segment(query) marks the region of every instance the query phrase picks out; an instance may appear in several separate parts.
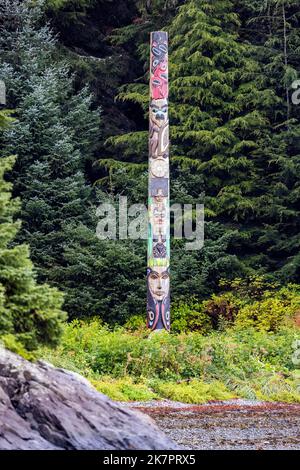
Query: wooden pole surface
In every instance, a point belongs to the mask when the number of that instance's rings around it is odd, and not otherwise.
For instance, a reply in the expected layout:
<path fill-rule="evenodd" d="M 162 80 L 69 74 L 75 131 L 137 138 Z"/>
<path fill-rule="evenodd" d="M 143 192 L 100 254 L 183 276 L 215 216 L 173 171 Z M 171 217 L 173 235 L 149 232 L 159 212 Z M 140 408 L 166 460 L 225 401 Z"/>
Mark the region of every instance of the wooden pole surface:
<path fill-rule="evenodd" d="M 147 326 L 152 330 L 170 330 L 170 213 L 169 186 L 169 130 L 168 107 L 168 36 L 166 32 L 152 32 L 150 46 L 150 96 L 149 119 L 149 182 L 148 205 L 149 221 L 148 244 L 147 291 Z"/>

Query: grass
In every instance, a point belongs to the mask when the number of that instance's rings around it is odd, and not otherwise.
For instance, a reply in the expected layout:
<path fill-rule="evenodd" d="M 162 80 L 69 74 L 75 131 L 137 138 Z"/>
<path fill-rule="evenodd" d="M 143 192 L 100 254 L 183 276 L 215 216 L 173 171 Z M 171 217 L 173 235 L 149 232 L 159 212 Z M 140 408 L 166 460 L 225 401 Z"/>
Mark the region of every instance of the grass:
<path fill-rule="evenodd" d="M 97 390 L 116 400 L 127 401 L 143 401 L 153 399 L 166 398 L 187 403 L 202 403 L 212 400 L 228 399 L 237 397 L 272 401 L 293 402 L 300 402 L 300 376 L 298 367 L 293 360 L 295 340 L 299 339 L 299 329 L 284 327 L 276 333 L 257 331 L 253 328 L 243 329 L 229 329 L 223 332 L 214 332 L 206 336 L 196 333 L 170 335 L 164 332 L 154 335 L 144 331 L 132 333 L 123 329 L 110 330 L 95 319 L 89 322 L 75 321 L 66 325 L 60 346 L 56 350 L 40 349 L 39 356 L 55 365 L 78 372 L 90 380 Z"/>
<path fill-rule="evenodd" d="M 98 391 L 108 396 L 114 400 L 121 401 L 146 401 L 158 398 L 158 395 L 145 384 L 143 383 L 135 383 L 131 377 L 127 377 L 120 379 L 114 379 L 108 376 L 97 379 L 91 379 L 91 382 Z"/>

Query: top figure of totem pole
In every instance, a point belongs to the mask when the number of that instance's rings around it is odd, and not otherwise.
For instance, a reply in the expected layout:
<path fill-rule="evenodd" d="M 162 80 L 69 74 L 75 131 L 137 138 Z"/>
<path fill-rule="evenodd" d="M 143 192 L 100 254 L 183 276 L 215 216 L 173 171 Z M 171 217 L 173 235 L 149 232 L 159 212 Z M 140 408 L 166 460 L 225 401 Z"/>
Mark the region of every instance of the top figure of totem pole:
<path fill-rule="evenodd" d="M 147 288 L 147 325 L 152 330 L 170 330 L 170 228 L 169 173 L 169 130 L 168 107 L 168 37 L 166 32 L 151 32 L 150 55 L 150 97 L 149 120 L 149 198 L 148 202 L 149 222 L 148 247 Z"/>

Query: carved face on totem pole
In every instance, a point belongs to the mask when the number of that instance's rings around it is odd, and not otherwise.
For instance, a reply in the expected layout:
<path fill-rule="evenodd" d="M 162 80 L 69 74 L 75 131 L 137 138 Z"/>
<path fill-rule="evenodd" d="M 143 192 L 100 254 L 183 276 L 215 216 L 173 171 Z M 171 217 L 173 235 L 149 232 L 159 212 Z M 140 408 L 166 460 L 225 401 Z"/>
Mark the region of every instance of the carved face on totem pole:
<path fill-rule="evenodd" d="M 168 104 L 167 99 L 158 99 L 156 100 L 152 100 L 152 101 L 150 105 L 150 117 L 152 126 L 156 126 L 155 125 L 159 128 L 163 127 L 168 121 Z"/>
<path fill-rule="evenodd" d="M 158 189 L 157 193 L 154 197 L 154 199 L 155 203 L 159 204 L 163 202 L 165 199 L 165 195 L 164 197 L 163 191 L 162 189 Z"/>
<path fill-rule="evenodd" d="M 169 180 L 166 178 L 162 178 L 156 179 L 158 178 L 152 178 L 150 181 L 150 196 L 154 198 L 155 201 L 161 201 L 164 197 L 168 197 L 169 187 Z"/>
<path fill-rule="evenodd" d="M 160 99 L 158 100 L 152 100 L 150 107 L 150 132 L 149 149 L 151 170 L 153 177 L 162 178 L 168 176 L 168 162 L 165 160 L 168 158 L 169 134 L 168 107 L 167 99 Z"/>
<path fill-rule="evenodd" d="M 161 301 L 166 298 L 169 292 L 169 272 L 163 267 L 158 266 L 150 270 L 152 271 L 148 274 L 149 284 L 149 288 L 151 293 L 153 297 L 156 301 Z"/>
<path fill-rule="evenodd" d="M 147 308 L 148 316 L 148 325 L 151 329 L 155 329 L 157 327 L 163 327 L 169 330 L 170 328 L 170 311 L 169 296 L 170 282 L 169 269 L 163 266 L 156 266 L 152 268 L 148 268 L 147 272 L 148 282 L 148 304 Z"/>
<path fill-rule="evenodd" d="M 153 212 L 153 223 L 157 228 L 158 230 L 163 228 L 165 223 L 165 219 L 167 211 L 165 202 L 164 200 L 161 202 L 159 202 L 154 205 Z"/>

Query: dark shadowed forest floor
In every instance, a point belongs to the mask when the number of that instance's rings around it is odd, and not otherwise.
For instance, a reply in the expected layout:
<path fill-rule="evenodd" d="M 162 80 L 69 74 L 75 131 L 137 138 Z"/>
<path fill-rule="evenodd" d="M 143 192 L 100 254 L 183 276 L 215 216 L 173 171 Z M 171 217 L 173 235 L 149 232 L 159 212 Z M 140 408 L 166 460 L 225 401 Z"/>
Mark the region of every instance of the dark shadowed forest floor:
<path fill-rule="evenodd" d="M 217 402 L 201 405 L 193 406 L 165 400 L 167 401 L 130 403 L 130 407 L 138 408 L 152 417 L 160 428 L 183 448 L 190 449 L 200 449 L 235 450 L 246 449 L 253 450 L 280 449 L 291 450 L 300 449 L 300 404 L 270 403 L 247 400 L 233 400 L 222 402 Z"/>

